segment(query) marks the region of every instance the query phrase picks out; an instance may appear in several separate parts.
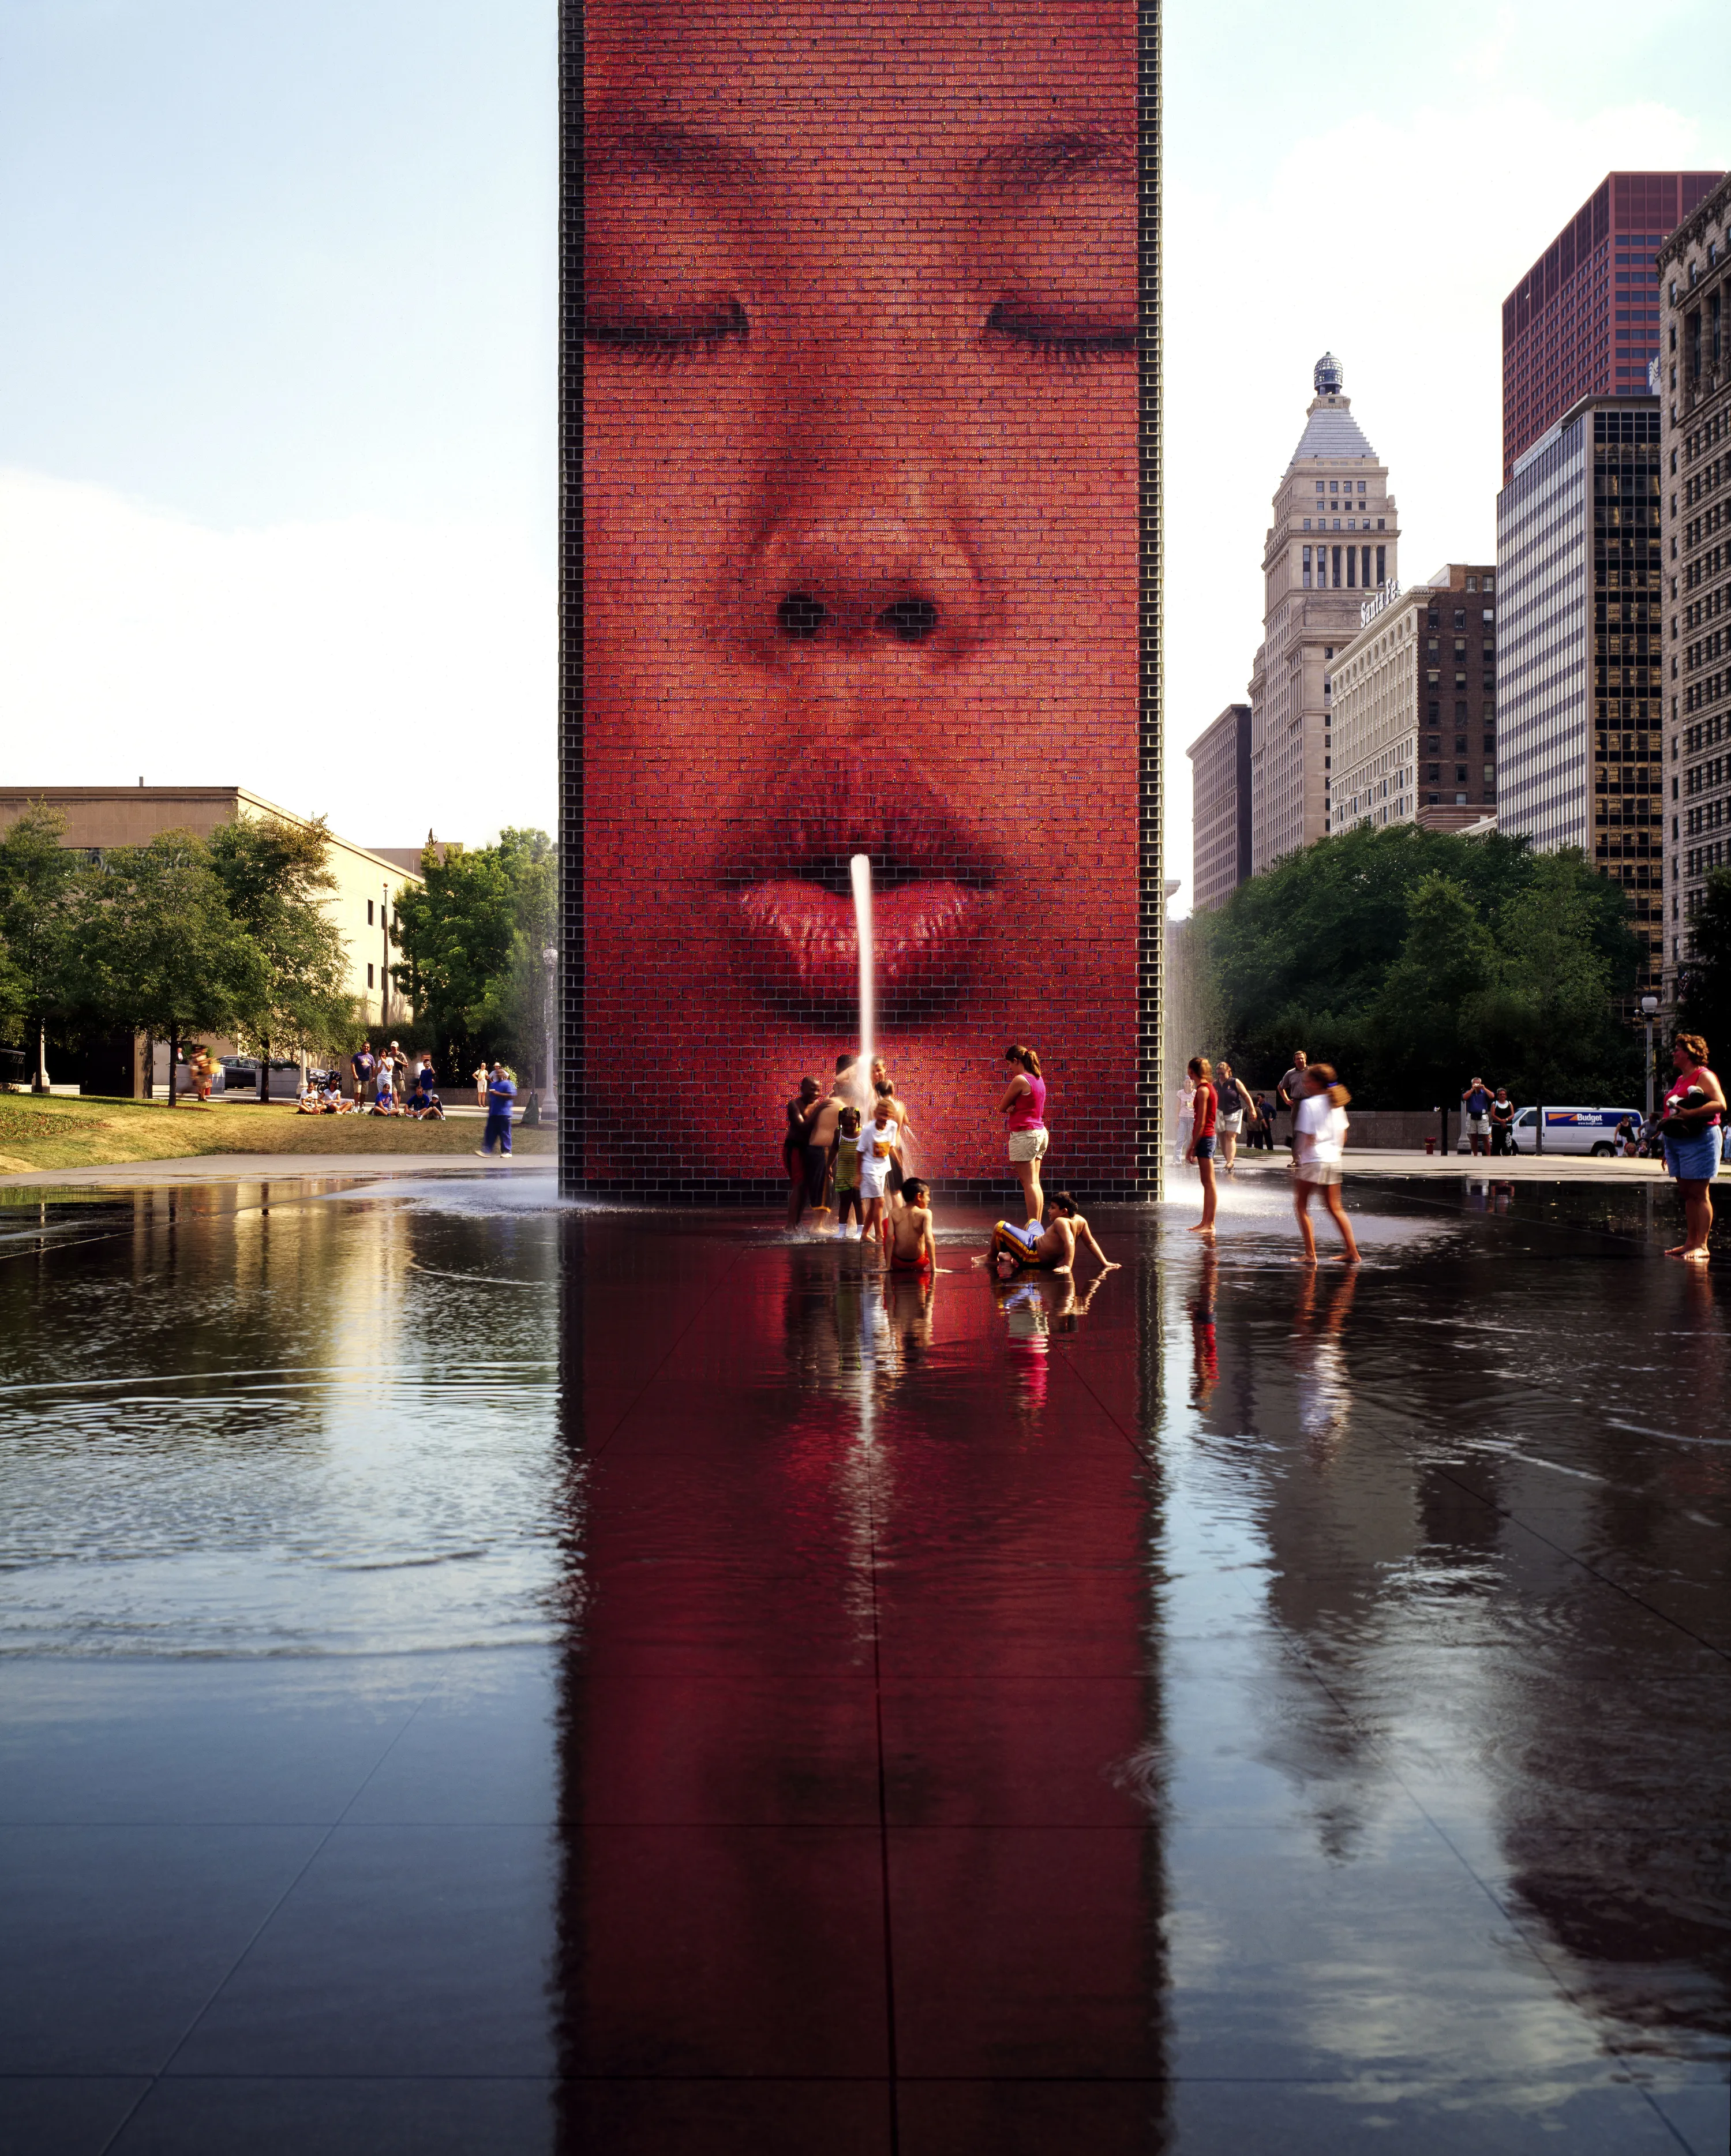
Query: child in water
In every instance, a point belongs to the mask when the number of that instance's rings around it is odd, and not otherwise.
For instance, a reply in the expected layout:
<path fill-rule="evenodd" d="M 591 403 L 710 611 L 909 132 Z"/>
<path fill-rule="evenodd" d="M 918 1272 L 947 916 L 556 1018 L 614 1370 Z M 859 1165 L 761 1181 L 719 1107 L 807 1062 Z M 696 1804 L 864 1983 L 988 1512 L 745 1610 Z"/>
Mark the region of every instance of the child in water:
<path fill-rule="evenodd" d="M 886 1246 L 889 1240 L 889 1184 L 891 1170 L 898 1162 L 901 1134 L 887 1096 L 878 1096 L 871 1123 L 860 1132 L 860 1191 L 866 1203 L 861 1230 L 862 1240 L 876 1235 Z"/>
<path fill-rule="evenodd" d="M 890 1262 L 892 1269 L 930 1273 L 935 1270 L 935 1240 L 927 1185 L 922 1178 L 910 1178 L 904 1182 L 901 1194 L 902 1202 L 894 1218 Z"/>
<path fill-rule="evenodd" d="M 848 1106 L 840 1113 L 835 1154 L 834 1188 L 838 1234 L 845 1234 L 851 1213 L 856 1235 L 860 1230 L 862 1204 L 860 1178 L 861 1143 L 861 1115 L 856 1107 Z"/>

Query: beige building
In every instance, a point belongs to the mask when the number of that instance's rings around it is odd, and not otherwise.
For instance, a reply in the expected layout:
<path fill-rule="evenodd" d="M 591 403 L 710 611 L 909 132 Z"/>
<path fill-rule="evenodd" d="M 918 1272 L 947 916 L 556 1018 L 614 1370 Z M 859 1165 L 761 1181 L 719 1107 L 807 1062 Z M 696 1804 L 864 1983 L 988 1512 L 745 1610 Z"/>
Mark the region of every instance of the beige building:
<path fill-rule="evenodd" d="M 1726 178 L 1666 241 L 1657 257 L 1662 310 L 1659 393 L 1662 402 L 1663 589 L 1666 615 L 1663 984 L 1667 1000 L 1676 997 L 1677 972 L 1692 956 L 1691 925 L 1713 871 L 1731 864 L 1731 177 Z"/>
<path fill-rule="evenodd" d="M 1495 804 L 1495 569 L 1487 564 L 1449 564 L 1421 585 L 1403 591 L 1394 583 L 1362 603 L 1360 631 L 1333 665 L 1332 830 L 1410 822 L 1450 830 L 1479 823 Z"/>
<path fill-rule="evenodd" d="M 1186 752 L 1193 764 L 1193 912 L 1217 909 L 1250 874 L 1250 768 L 1251 711 L 1247 704 L 1230 704 Z"/>
<path fill-rule="evenodd" d="M 272 819 L 305 828 L 311 821 L 239 787 L 135 788 L 0 788 L 0 830 L 8 827 L 30 803 L 42 802 L 66 817 L 65 845 L 90 850 L 141 844 L 169 829 L 187 829 L 202 837 L 236 818 Z M 347 989 L 356 998 L 363 1024 L 386 1029 L 404 1024 L 411 1016 L 388 978 L 395 895 L 407 885 L 420 885 L 419 870 L 407 867 L 408 850 L 375 850 L 331 836 L 328 842 L 327 868 L 337 881 L 324 906 L 342 932 L 351 958 Z"/>
<path fill-rule="evenodd" d="M 1351 413 L 1339 360 L 1326 353 L 1314 370 L 1314 393 L 1303 434 L 1274 499 L 1274 519 L 1264 542 L 1265 634 L 1251 678 L 1251 867 L 1254 874 L 1326 834 L 1331 828 L 1332 677 L 1334 660 L 1359 634 L 1364 600 L 1398 580 L 1398 518 L 1386 472 Z"/>

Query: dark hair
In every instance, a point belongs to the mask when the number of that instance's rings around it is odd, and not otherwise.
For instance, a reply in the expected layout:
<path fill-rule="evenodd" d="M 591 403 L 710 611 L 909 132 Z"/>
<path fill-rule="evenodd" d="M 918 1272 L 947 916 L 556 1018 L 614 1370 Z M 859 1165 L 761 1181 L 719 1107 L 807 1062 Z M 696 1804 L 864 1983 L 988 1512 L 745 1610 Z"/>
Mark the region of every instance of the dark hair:
<path fill-rule="evenodd" d="M 1310 1065 L 1308 1068 L 1311 1078 L 1320 1080 L 1333 1106 L 1344 1108 L 1352 1099 L 1348 1090 L 1338 1081 L 1337 1071 L 1332 1065 L 1324 1062 Z"/>
<path fill-rule="evenodd" d="M 904 1201 L 922 1201 L 929 1195 L 928 1185 L 922 1178 L 912 1178 L 904 1180 L 902 1190 Z"/>
<path fill-rule="evenodd" d="M 855 1056 L 845 1052 L 837 1055 L 835 1068 L 838 1075 L 850 1065 L 857 1060 Z"/>
<path fill-rule="evenodd" d="M 1703 1037 L 1695 1033 L 1680 1032 L 1674 1036 L 1674 1046 L 1682 1049 L 1697 1065 L 1705 1066 L 1708 1060 L 1708 1045 Z"/>
<path fill-rule="evenodd" d="M 1035 1050 L 1025 1045 L 1012 1045 L 1005 1049 L 1004 1060 L 1019 1063 L 1025 1071 L 1035 1077 L 1041 1075 L 1040 1059 Z"/>
<path fill-rule="evenodd" d="M 1048 1201 L 1050 1204 L 1066 1215 L 1073 1215 L 1077 1209 L 1075 1199 L 1066 1192 L 1058 1192 L 1051 1195 Z"/>
<path fill-rule="evenodd" d="M 1191 1058 L 1187 1066 L 1188 1072 L 1205 1082 L 1211 1082 L 1212 1072 L 1210 1060 L 1203 1056 Z"/>
<path fill-rule="evenodd" d="M 894 1081 L 887 1079 L 876 1082 L 875 1090 L 877 1096 L 885 1098 L 893 1098 L 895 1092 Z"/>
<path fill-rule="evenodd" d="M 800 1081 L 799 1091 L 801 1097 L 809 1098 L 816 1096 L 820 1090 L 816 1081 L 807 1075 Z"/>

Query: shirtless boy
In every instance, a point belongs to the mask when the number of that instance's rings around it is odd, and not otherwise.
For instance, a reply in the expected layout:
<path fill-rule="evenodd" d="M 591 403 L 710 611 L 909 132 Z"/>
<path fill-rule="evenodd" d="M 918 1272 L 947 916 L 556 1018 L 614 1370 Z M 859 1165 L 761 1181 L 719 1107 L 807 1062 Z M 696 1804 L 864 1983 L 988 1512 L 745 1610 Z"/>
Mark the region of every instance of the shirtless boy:
<path fill-rule="evenodd" d="M 893 1216 L 891 1249 L 891 1269 L 926 1272 L 936 1271 L 936 1252 L 928 1187 L 922 1178 L 910 1178 L 905 1181 L 901 1194 L 902 1204 Z"/>
<path fill-rule="evenodd" d="M 1079 1243 L 1085 1244 L 1104 1270 L 1118 1269 L 1116 1261 L 1108 1260 L 1069 1194 L 1061 1192 L 1049 1197 L 1050 1224 L 1041 1231 L 1035 1223 L 1019 1228 L 1000 1220 L 994 1227 L 989 1261 L 1001 1279 L 1009 1279 L 1020 1268 L 1031 1267 L 1061 1274 L 1070 1272 Z"/>

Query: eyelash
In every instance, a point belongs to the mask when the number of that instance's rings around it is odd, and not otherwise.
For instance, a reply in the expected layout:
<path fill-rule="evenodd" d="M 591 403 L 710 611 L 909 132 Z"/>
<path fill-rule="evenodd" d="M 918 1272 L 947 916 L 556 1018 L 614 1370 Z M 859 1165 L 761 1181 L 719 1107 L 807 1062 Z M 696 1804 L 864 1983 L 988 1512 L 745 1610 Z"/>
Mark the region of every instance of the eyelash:
<path fill-rule="evenodd" d="M 717 355 L 726 342 L 747 340 L 750 328 L 743 308 L 735 300 L 724 316 L 690 326 L 674 326 L 650 317 L 617 321 L 585 320 L 584 339 L 635 363 L 665 367 L 705 360 Z"/>
<path fill-rule="evenodd" d="M 1033 357 L 1039 364 L 1069 368 L 1097 364 L 1117 357 L 1136 356 L 1140 336 L 1137 330 L 1117 330 L 1094 334 L 1049 331 L 1035 323 L 1014 320 L 1001 303 L 992 309 L 986 326 L 986 334 L 1006 339 Z"/>

